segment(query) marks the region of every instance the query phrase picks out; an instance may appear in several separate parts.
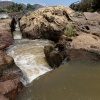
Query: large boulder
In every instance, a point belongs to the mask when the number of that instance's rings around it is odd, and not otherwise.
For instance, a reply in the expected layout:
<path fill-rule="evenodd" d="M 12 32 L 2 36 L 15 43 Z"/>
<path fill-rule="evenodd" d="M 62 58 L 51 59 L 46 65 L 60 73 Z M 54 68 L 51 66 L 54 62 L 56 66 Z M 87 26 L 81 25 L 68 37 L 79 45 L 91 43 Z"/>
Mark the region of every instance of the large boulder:
<path fill-rule="evenodd" d="M 12 44 L 13 40 L 13 38 L 11 32 L 11 27 L 12 19 L 8 18 L 9 19 L 0 19 L 0 49 L 3 49 L 7 47 Z"/>
<path fill-rule="evenodd" d="M 55 68 L 59 67 L 62 63 L 63 61 L 66 57 L 65 51 L 62 51 L 62 47 L 58 47 L 60 48 L 58 49 L 57 47 L 53 48 L 52 46 L 45 46 L 44 49 L 44 51 L 47 61 L 51 67 L 55 69 Z M 61 52 L 59 49 L 61 48 Z"/>
<path fill-rule="evenodd" d="M 45 7 L 38 10 L 34 11 L 23 17 L 22 18 L 20 21 L 20 26 L 23 36 L 24 37 L 33 39 L 42 38 L 50 39 L 56 41 L 58 41 L 59 37 L 64 33 L 64 30 L 66 26 L 67 23 L 68 25 L 68 21 L 72 20 L 71 19 L 71 15 L 72 16 L 74 12 L 71 8 L 63 6 L 51 6 L 49 7 Z"/>

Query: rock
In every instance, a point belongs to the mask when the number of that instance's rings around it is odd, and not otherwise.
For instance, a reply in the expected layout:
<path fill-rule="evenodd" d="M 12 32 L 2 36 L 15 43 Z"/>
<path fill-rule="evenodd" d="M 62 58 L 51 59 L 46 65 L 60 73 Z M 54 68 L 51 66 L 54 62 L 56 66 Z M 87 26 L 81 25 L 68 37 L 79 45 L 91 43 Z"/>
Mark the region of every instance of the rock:
<path fill-rule="evenodd" d="M 70 43 L 71 47 L 71 48 L 78 49 L 83 49 L 93 52 L 100 54 L 100 37 L 92 35 L 93 34 L 84 34 L 86 33 L 82 34 L 78 36 Z"/>
<path fill-rule="evenodd" d="M 3 72 L 3 70 L 8 69 L 6 68 L 10 68 L 10 65 L 11 67 L 14 63 L 14 62 L 13 58 L 7 55 L 2 51 L 0 49 L 0 72 Z M 1 76 L 2 73 L 0 73 Z"/>
<path fill-rule="evenodd" d="M 7 47 L 12 44 L 13 40 L 12 34 L 11 33 L 11 29 L 10 24 L 11 26 L 12 19 L 0 19 L 0 49 L 3 49 Z"/>
<path fill-rule="evenodd" d="M 15 100 L 17 94 L 19 90 L 18 89 L 19 83 L 17 81 L 13 80 L 6 80 L 8 81 L 0 82 L 0 92 L 2 99 L 3 100 Z M 1 99 L 0 98 L 0 100 L 1 100 Z"/>
<path fill-rule="evenodd" d="M 55 69 L 55 68 L 59 67 L 65 58 L 66 56 L 64 50 L 63 52 L 61 47 L 61 51 L 56 50 L 56 49 L 51 46 L 45 46 L 44 49 L 44 51 L 47 61 L 51 67 Z M 58 46 L 57 45 L 57 47 L 58 47 Z M 59 49 L 60 49 L 60 48 L 59 47 Z"/>
<path fill-rule="evenodd" d="M 70 19 L 72 19 L 72 22 L 74 22 L 74 26 L 75 24 L 77 30 L 87 33 L 90 33 L 100 37 L 100 14 L 96 12 L 92 13 L 88 12 L 84 12 L 83 14 L 79 14 L 81 15 L 77 17 L 74 16 Z M 73 13 L 75 14 L 78 12 Z"/>
<path fill-rule="evenodd" d="M 27 15 L 23 17 L 22 18 L 20 21 L 20 26 L 23 36 L 24 37 L 34 39 L 43 38 L 50 39 L 56 41 L 58 41 L 59 37 L 63 34 L 65 27 L 69 20 L 70 22 L 71 20 L 71 16 L 72 16 L 74 12 L 71 8 L 63 6 L 50 6 L 52 7 L 48 7 L 40 8 L 40 9 L 30 13 L 30 14 Z"/>
<path fill-rule="evenodd" d="M 4 52 L 0 50 L 0 81 L 5 81 L 11 79 L 17 79 L 21 77 L 22 76 L 22 72 L 21 71 L 15 64 L 13 58 L 7 55 L 6 56 L 6 52 L 5 54 Z"/>
<path fill-rule="evenodd" d="M 90 12 L 84 12 L 83 14 L 87 20 L 96 21 L 96 22 L 100 22 L 100 14 L 97 12 L 92 13 Z"/>
<path fill-rule="evenodd" d="M 5 95 L 0 94 L 0 100 L 9 100 L 5 97 L 3 96 Z"/>
<path fill-rule="evenodd" d="M 17 17 L 17 19 L 20 19 L 26 14 L 22 12 L 11 12 L 13 13 L 9 13 L 9 15 L 12 19 L 13 18 Z"/>
<path fill-rule="evenodd" d="M 67 61 L 65 62 L 70 61 L 81 61 L 84 62 L 82 61 L 87 62 L 93 63 L 96 62 L 100 62 L 100 55 L 96 53 L 91 52 L 81 49 L 72 49 L 74 48 L 70 49 L 66 49 L 65 47 L 67 47 L 63 44 L 59 43 L 55 46 L 55 48 L 51 46 L 45 46 L 44 48 L 44 52 L 48 63 L 51 67 L 55 69 L 55 68 L 59 67 L 62 63 L 64 60 L 64 62 Z M 63 46 L 63 50 L 62 48 Z"/>
<path fill-rule="evenodd" d="M 80 61 L 84 62 L 82 61 L 87 62 L 92 62 L 90 63 L 94 62 L 92 63 L 96 62 L 100 62 L 100 55 L 84 50 L 80 49 L 68 49 L 67 48 L 66 53 L 67 60 L 72 61 Z"/>
<path fill-rule="evenodd" d="M 0 97 L 3 99 L 0 99 L 1 100 L 15 100 L 15 98 L 19 90 L 20 89 L 22 89 L 19 87 L 23 87 L 19 84 L 23 84 L 20 82 L 20 80 L 22 76 L 23 75 L 21 71 L 15 64 L 13 58 L 7 55 L 6 54 L 6 53 L 0 50 Z"/>

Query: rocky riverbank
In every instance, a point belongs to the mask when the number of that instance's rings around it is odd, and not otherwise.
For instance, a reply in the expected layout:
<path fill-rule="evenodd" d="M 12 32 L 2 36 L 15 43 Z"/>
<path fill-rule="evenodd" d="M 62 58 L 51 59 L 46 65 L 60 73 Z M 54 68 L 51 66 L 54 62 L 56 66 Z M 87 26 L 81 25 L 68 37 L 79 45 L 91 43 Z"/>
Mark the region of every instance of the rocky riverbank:
<path fill-rule="evenodd" d="M 13 28 L 12 30 L 13 27 L 11 26 L 15 26 L 12 24 L 14 24 L 13 19 L 9 18 L 3 18 L 1 19 L 0 20 L 0 100 L 15 100 L 15 98 L 18 92 L 19 91 L 21 90 L 23 86 L 21 82 L 20 81 L 21 78 L 23 74 L 22 73 L 20 69 L 16 66 L 12 57 L 8 56 L 5 52 L 6 48 L 10 46 L 13 42 L 13 36 L 12 32 Z"/>
<path fill-rule="evenodd" d="M 20 20 L 20 27 L 24 38 L 37 39 L 41 38 L 44 39 L 49 39 L 54 41 L 57 42 L 58 45 L 63 43 L 63 47 L 60 45 L 61 47 L 61 48 L 58 46 L 57 51 L 55 48 L 48 46 L 47 45 L 44 49 L 45 54 L 50 65 L 54 68 L 55 66 L 58 67 L 66 57 L 69 59 L 76 59 L 81 57 L 83 59 L 87 61 L 87 59 L 91 61 L 92 63 L 93 59 L 97 61 L 97 60 L 100 61 L 100 56 L 99 58 L 100 52 L 100 14 L 96 12 L 92 13 L 88 12 L 81 13 L 73 11 L 73 10 L 68 7 L 62 6 L 58 5 L 60 6 L 57 6 L 45 7 L 33 12 L 32 12 L 25 16 Z M 62 49 L 66 48 L 66 50 L 63 50 L 61 49 L 64 48 Z M 60 49 L 63 51 L 59 51 Z M 93 54 L 94 52 L 95 54 L 95 55 Z M 92 56 L 89 56 L 90 55 Z"/>
<path fill-rule="evenodd" d="M 96 13 L 87 13 L 89 12 L 83 13 L 79 13 L 74 11 L 68 7 L 62 6 L 53 6 L 49 7 L 45 7 L 30 13 L 24 16 L 20 19 L 18 16 L 18 18 L 20 21 L 20 27 L 22 34 L 23 38 L 34 39 L 48 39 L 53 41 L 57 44 L 53 47 L 49 46 L 44 47 L 44 52 L 46 56 L 48 62 L 51 67 L 54 68 L 59 67 L 65 59 L 67 57 L 67 61 L 72 60 L 81 60 L 79 59 L 86 61 L 95 62 L 100 61 L 100 14 Z M 7 100 L 7 98 L 10 100 L 14 100 L 16 96 L 16 95 L 21 88 L 22 86 L 20 80 L 21 76 L 22 78 L 22 73 L 20 69 L 16 66 L 12 57 L 8 56 L 5 52 L 7 47 L 9 47 L 13 42 L 13 35 L 12 31 L 14 30 L 14 26 L 15 20 L 11 18 L 2 19 L 4 18 L 0 19 L 0 89 L 0 98 L 2 98 L 2 100 Z"/>

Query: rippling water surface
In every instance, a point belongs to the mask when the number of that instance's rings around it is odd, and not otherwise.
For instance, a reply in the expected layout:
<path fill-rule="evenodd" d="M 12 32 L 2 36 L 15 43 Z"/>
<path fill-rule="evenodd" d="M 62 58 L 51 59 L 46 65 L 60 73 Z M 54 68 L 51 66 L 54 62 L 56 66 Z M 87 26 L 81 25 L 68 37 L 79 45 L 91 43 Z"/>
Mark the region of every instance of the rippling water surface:
<path fill-rule="evenodd" d="M 14 44 L 9 47 L 7 51 L 8 55 L 12 56 L 14 58 L 15 62 L 19 67 L 22 71 L 24 75 L 24 77 L 26 81 L 22 81 L 25 83 L 23 84 L 31 83 L 17 96 L 16 100 L 100 100 L 100 62 L 96 63 L 87 63 L 79 61 L 72 62 L 66 63 L 62 65 L 58 68 L 54 70 L 51 69 L 47 63 L 45 57 L 43 50 L 44 46 L 50 44 L 50 45 L 54 45 L 54 43 L 50 41 L 46 40 L 33 40 L 24 39 L 20 40 L 15 40 Z"/>
<path fill-rule="evenodd" d="M 76 61 L 78 62 L 73 62 L 67 63 L 56 69 L 49 72 L 42 76 L 37 80 L 35 80 L 19 94 L 16 100 L 100 100 L 100 63 L 94 63 L 96 64 L 91 63 L 87 63 Z"/>

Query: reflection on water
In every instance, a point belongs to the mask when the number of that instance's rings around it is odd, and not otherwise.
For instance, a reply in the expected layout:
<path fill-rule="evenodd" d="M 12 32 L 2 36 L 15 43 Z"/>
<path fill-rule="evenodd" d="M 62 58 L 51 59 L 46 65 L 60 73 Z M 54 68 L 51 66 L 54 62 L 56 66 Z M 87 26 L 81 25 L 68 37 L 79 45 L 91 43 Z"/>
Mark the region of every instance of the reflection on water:
<path fill-rule="evenodd" d="M 16 64 L 22 71 L 24 73 L 25 79 L 26 81 L 27 79 L 27 83 L 24 82 L 24 84 L 27 84 L 29 81 L 29 83 L 36 78 L 41 75 L 51 70 L 52 70 L 47 63 L 46 60 L 43 50 L 45 45 L 53 45 L 54 43 L 48 40 L 33 40 L 23 39 L 21 40 L 15 40 L 14 44 L 8 48 L 7 53 L 9 55 L 13 57 Z"/>
<path fill-rule="evenodd" d="M 74 62 L 70 62 L 70 63 L 65 64 L 58 68 L 49 72 L 42 76 L 38 79 L 33 81 L 30 85 L 19 94 L 16 100 L 100 100 L 100 63 L 95 64 L 91 63 Z"/>

